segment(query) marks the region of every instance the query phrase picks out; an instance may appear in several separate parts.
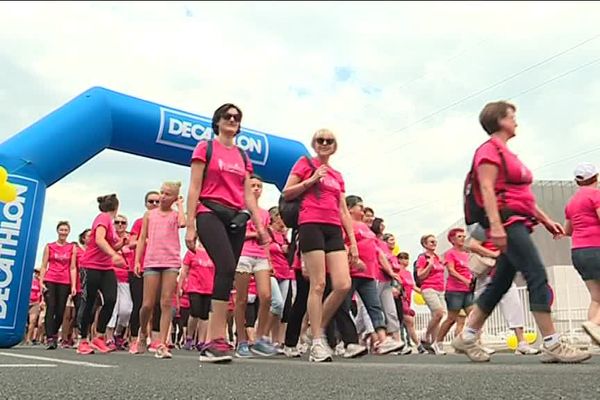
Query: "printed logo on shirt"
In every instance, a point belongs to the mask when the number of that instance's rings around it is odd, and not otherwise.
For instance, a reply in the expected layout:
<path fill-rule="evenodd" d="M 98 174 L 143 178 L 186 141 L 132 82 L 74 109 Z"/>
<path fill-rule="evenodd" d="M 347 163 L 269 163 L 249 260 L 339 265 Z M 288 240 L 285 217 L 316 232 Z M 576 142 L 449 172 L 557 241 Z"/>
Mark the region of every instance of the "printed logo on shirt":
<path fill-rule="evenodd" d="M 341 187 L 338 181 L 330 176 L 327 176 L 323 178 L 322 177 L 321 184 L 334 190 L 335 191 L 340 191 Z"/>
<path fill-rule="evenodd" d="M 235 174 L 241 176 L 245 176 L 246 172 L 244 166 L 239 164 L 240 163 L 230 163 L 226 162 L 219 158 L 218 163 L 218 167 L 221 172 L 227 172 Z"/>
<path fill-rule="evenodd" d="M 192 151 L 194 150 L 198 142 L 204 140 L 209 140 L 215 137 L 212 127 L 212 122 L 209 118 L 170 109 L 164 107 L 160 107 L 160 125 L 157 137 L 156 143 Z M 246 151 L 250 159 L 253 164 L 262 166 L 266 165 L 269 154 L 269 144 L 266 134 L 248 129 L 242 128 L 240 133 L 236 137 L 235 141 L 236 145 Z"/>

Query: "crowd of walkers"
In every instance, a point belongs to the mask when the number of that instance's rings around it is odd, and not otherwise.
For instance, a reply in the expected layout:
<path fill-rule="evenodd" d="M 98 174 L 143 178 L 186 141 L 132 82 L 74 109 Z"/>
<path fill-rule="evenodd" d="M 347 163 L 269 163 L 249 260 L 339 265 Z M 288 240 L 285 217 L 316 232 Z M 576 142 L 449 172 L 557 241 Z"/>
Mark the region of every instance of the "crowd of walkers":
<path fill-rule="evenodd" d="M 438 255 L 435 235 L 424 235 L 420 241 L 423 251 L 411 258 L 406 252 L 398 252 L 394 235 L 386 231 L 385 222 L 357 195 L 347 195 L 344 178 L 330 163 L 339 145 L 334 133 L 323 128 L 314 133 L 311 143 L 315 156 L 299 158 L 292 169 L 278 204 L 266 210 L 259 206 L 263 183 L 246 154 L 233 142 L 240 129 L 242 110 L 230 103 L 216 109 L 211 123 L 216 139 L 200 142 L 192 154 L 190 183 L 185 200 L 179 182 L 164 182 L 159 191 L 149 191 L 144 198 L 146 213 L 129 227 L 129 218 L 119 213 L 119 200 L 115 194 L 98 197 L 99 214 L 74 242 L 69 242 L 70 224 L 64 220 L 57 224 L 57 241 L 47 244 L 33 281 L 26 343 L 45 343 L 48 349 L 75 348 L 80 355 L 118 351 L 141 354 L 149 350 L 159 359 L 171 359 L 173 347 L 199 352 L 201 362 L 229 362 L 235 357 L 300 357 L 304 352 L 312 362 L 332 361 L 334 356 L 353 358 L 365 355 L 445 354 L 442 344 L 451 329 L 456 329 L 452 347 L 476 362 L 488 361 L 495 351 L 481 342 L 481 331 L 486 320 L 497 305 L 518 339 L 517 355 L 541 354 L 542 363 L 576 363 L 590 359 L 590 354 L 563 341 L 552 322 L 546 270 L 530 235 L 535 225 L 542 224 L 557 240 L 571 236 L 573 263 L 592 295 L 588 318 L 582 327 L 595 343 L 600 345 L 600 195 L 597 170 L 592 164 L 579 164 L 574 177 L 580 188 L 565 207 L 565 227 L 540 210 L 532 191 L 533 174 L 506 145 L 516 134 L 515 106 L 505 102 L 487 103 L 480 115 L 480 123 L 490 138 L 476 150 L 465 187 L 465 217 L 468 227 L 453 229 L 446 236 L 452 249 Z M 530 307 L 544 342 L 538 349 L 525 341 L 523 309 L 513 279 L 521 271 L 527 283 Z M 421 294 L 430 312 L 429 323 L 420 338 L 415 329 L 415 314 L 411 302 L 414 291 Z M 179 229 L 185 229 L 185 249 L 180 245 Z"/>

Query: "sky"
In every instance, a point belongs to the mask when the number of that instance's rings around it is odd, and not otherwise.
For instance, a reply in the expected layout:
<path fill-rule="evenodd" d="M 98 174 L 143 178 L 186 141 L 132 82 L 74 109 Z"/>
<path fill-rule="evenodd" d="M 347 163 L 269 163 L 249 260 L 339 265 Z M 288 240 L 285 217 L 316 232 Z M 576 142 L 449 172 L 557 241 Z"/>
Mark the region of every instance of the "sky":
<path fill-rule="evenodd" d="M 242 107 L 245 127 L 298 140 L 308 147 L 313 131 L 329 127 L 338 136 L 339 148 L 330 163 L 344 175 L 348 194 L 359 194 L 385 221 L 388 231 L 395 234 L 402 249 L 417 254 L 421 234 L 441 232 L 462 216 L 462 184 L 475 148 L 487 138 L 477 121 L 480 110 L 488 101 L 509 100 L 517 104 L 518 135 L 509 145 L 541 180 L 572 179 L 572 171 L 579 160 L 600 164 L 600 78 L 600 3 L 590 2 L 379 2 L 259 2 L 45 3 L 1 2 L 0 15 L 0 143 L 56 109 L 90 87 L 99 86 L 196 114 L 210 116 L 221 103 L 232 102 Z M 38 248 L 56 239 L 55 226 L 60 219 L 72 222 L 72 239 L 90 225 L 97 212 L 97 195 L 118 192 L 122 212 L 132 222 L 143 214 L 143 194 L 166 180 L 181 180 L 186 192 L 189 168 L 106 150 L 48 189 Z M 279 192 L 269 184 L 260 203 L 265 209 L 276 204 Z"/>

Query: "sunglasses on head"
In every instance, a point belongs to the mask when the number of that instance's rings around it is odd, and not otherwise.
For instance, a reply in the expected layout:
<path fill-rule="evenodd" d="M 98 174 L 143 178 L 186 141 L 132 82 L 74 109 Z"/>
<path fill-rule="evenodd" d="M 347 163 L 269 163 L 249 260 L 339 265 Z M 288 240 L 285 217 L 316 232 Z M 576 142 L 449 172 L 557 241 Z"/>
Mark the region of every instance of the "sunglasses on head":
<path fill-rule="evenodd" d="M 126 225 L 127 223 L 127 221 L 117 220 L 116 221 L 115 219 L 114 224 L 121 225 Z"/>
<path fill-rule="evenodd" d="M 237 114 L 227 113 L 222 115 L 222 119 L 229 121 L 232 117 L 236 122 L 240 122 L 242 118 L 240 114 Z"/>
<path fill-rule="evenodd" d="M 160 200 L 148 200 L 148 203 L 151 204 L 159 204 L 160 202 Z"/>
<path fill-rule="evenodd" d="M 320 145 L 332 145 L 335 143 L 335 139 L 331 138 L 316 138 L 316 143 L 318 143 Z"/>

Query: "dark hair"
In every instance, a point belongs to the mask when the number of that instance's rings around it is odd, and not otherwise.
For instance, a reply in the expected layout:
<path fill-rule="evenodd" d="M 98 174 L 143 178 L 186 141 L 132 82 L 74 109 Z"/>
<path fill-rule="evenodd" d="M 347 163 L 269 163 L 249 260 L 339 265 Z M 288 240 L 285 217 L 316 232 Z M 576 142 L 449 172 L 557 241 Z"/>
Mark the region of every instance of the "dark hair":
<path fill-rule="evenodd" d="M 255 179 L 261 181 L 259 182 L 264 182 L 262 178 L 259 176 L 255 174 L 251 174 L 250 177 L 250 179 Z"/>
<path fill-rule="evenodd" d="M 219 120 L 226 114 L 229 109 L 233 108 L 237 110 L 240 115 L 240 119 L 243 115 L 241 109 L 235 105 L 231 103 L 227 103 L 222 105 L 216 109 L 213 115 L 212 122 L 212 129 L 215 135 L 219 135 L 218 124 Z M 239 133 L 241 128 L 241 124 L 240 124 L 236 133 Z"/>
<path fill-rule="evenodd" d="M 373 209 L 369 207 L 365 207 L 364 210 L 365 213 L 369 212 L 374 215 L 375 214 Z"/>
<path fill-rule="evenodd" d="M 499 120 L 506 117 L 509 109 L 512 109 L 515 113 L 516 107 L 512 104 L 505 101 L 498 101 L 486 104 L 482 110 L 479 115 L 479 121 L 481 125 L 488 135 L 491 135 L 496 132 L 500 131 Z"/>
<path fill-rule="evenodd" d="M 116 194 L 109 194 L 111 195 L 99 196 L 97 199 L 98 205 L 101 212 L 110 212 L 118 210 L 119 202 Z"/>
<path fill-rule="evenodd" d="M 587 186 L 596 183 L 598 180 L 598 175 L 594 175 L 594 176 L 586 180 L 582 180 L 580 181 L 576 180 L 577 185 L 580 186 Z"/>
<path fill-rule="evenodd" d="M 58 230 L 61 226 L 66 226 L 70 229 L 69 230 L 71 229 L 70 225 L 68 221 L 59 221 L 56 227 L 57 232 Z"/>
<path fill-rule="evenodd" d="M 146 204 L 148 201 L 149 196 L 154 195 L 159 195 L 161 194 L 157 191 L 153 190 L 148 192 L 147 192 L 145 196 L 144 204 Z"/>
<path fill-rule="evenodd" d="M 86 229 L 80 233 L 78 237 L 78 240 L 81 245 L 85 245 L 85 237 L 87 233 L 91 231 L 91 229 Z"/>
<path fill-rule="evenodd" d="M 409 257 L 409 254 L 406 252 L 400 252 L 399 254 L 398 252 L 397 258 L 400 259 L 407 259 L 408 261 Z"/>
<path fill-rule="evenodd" d="M 355 206 L 359 203 L 363 203 L 363 199 L 359 196 L 355 195 L 349 195 L 347 196 L 346 196 L 345 200 L 347 208 L 349 209 Z"/>
<path fill-rule="evenodd" d="M 394 235 L 390 233 L 387 233 L 383 235 L 382 239 L 387 242 L 388 239 L 392 237 L 394 237 Z"/>
<path fill-rule="evenodd" d="M 379 235 L 383 234 L 382 230 L 382 226 L 384 221 L 382 218 L 375 218 L 371 226 L 371 230 L 377 235 Z"/>
<path fill-rule="evenodd" d="M 426 234 L 421 237 L 420 242 L 421 246 L 424 247 L 426 243 L 429 238 L 433 238 L 436 239 L 436 236 L 432 234 Z"/>

